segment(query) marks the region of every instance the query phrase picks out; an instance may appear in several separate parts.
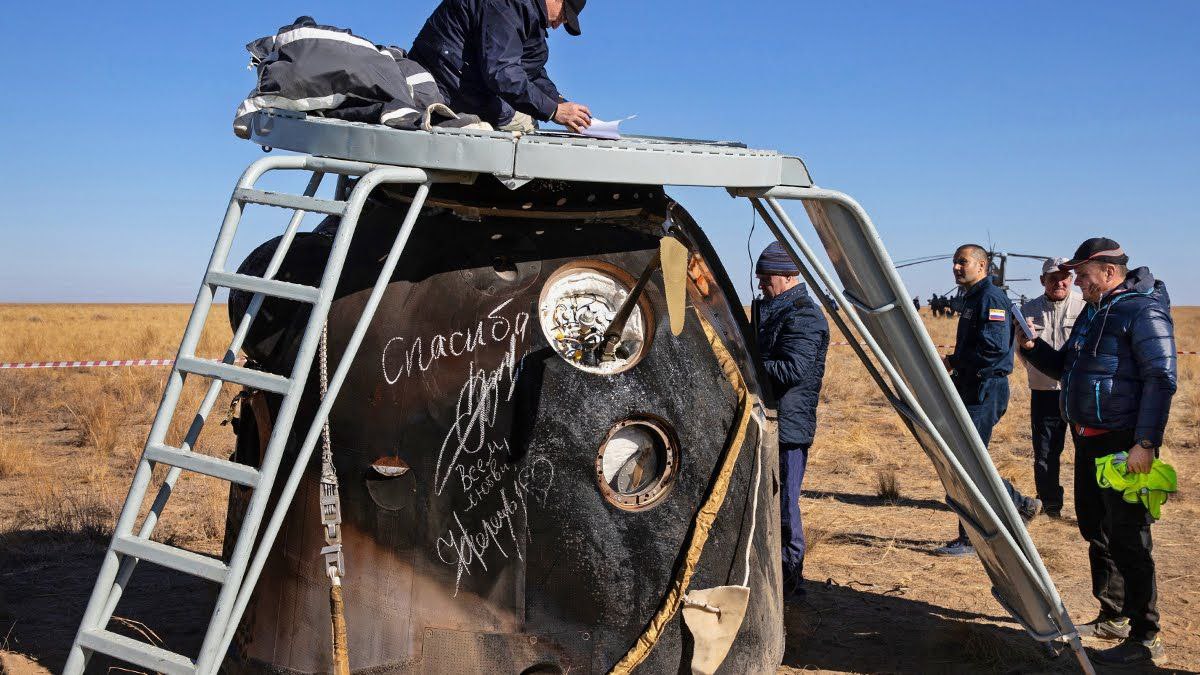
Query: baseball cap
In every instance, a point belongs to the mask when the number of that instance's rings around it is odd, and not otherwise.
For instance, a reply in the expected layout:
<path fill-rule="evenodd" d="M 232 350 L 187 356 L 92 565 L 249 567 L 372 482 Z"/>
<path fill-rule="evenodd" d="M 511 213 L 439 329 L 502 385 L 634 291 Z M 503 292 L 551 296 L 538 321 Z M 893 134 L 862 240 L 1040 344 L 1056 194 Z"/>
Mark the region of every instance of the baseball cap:
<path fill-rule="evenodd" d="M 1043 262 L 1041 274 L 1044 275 L 1060 272 L 1067 272 L 1067 269 L 1060 269 L 1061 265 L 1066 263 L 1068 259 L 1061 257 L 1052 257 Z"/>
<path fill-rule="evenodd" d="M 564 20 L 564 25 L 568 33 L 574 36 L 579 36 L 581 32 L 578 15 L 583 10 L 586 0 L 564 0 L 563 6 Z"/>
<path fill-rule="evenodd" d="M 1129 259 L 1118 242 L 1109 238 L 1101 237 L 1095 237 L 1085 241 L 1079 246 L 1071 259 L 1060 265 L 1060 269 L 1071 269 L 1090 261 L 1095 261 L 1121 265 L 1126 264 Z"/>

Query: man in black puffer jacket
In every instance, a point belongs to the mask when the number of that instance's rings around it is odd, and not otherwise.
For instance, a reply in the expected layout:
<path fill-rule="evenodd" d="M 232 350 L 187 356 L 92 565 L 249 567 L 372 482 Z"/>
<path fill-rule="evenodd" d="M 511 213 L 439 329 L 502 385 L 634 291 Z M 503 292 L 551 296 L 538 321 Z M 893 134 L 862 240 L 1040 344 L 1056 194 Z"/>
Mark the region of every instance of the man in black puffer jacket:
<path fill-rule="evenodd" d="M 1158 659 L 1163 653 L 1156 602 L 1156 586 L 1150 526 L 1153 520 L 1142 503 L 1126 503 L 1119 491 L 1098 487 L 1094 459 L 1118 452 L 1128 452 L 1127 468 L 1135 473 L 1147 473 L 1161 445 L 1176 384 L 1176 352 L 1167 290 L 1145 267 L 1127 270 L 1128 257 L 1117 242 L 1103 237 L 1086 240 L 1062 269 L 1072 269 L 1088 307 L 1078 318 L 1065 346 L 1057 351 L 1041 339 L 1021 344 L 1029 363 L 1061 382 L 1060 409 L 1070 425 L 1075 438 L 1075 506 L 1080 532 L 1088 542 L 1093 592 L 1101 604 L 1098 618 L 1079 627 L 1081 635 L 1124 640 L 1119 646 L 1096 654 L 1097 661 L 1124 664 Z"/>
<path fill-rule="evenodd" d="M 830 332 L 824 315 L 808 294 L 805 285 L 798 280 L 798 268 L 787 252 L 777 241 L 764 250 L 756 264 L 756 273 L 764 298 L 756 302 L 755 311 L 759 354 L 777 402 L 780 475 L 783 580 L 785 601 L 803 597 L 803 560 L 806 547 L 799 505 L 799 501 L 808 452 L 816 433 L 816 410 L 824 371 Z"/>

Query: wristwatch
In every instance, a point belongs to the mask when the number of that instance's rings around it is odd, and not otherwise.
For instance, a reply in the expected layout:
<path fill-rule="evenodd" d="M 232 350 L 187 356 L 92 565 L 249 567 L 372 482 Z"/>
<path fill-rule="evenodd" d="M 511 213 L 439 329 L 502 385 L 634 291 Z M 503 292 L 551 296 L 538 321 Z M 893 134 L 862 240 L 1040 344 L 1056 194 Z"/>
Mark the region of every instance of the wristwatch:
<path fill-rule="evenodd" d="M 1138 446 L 1145 449 L 1152 450 L 1156 449 L 1156 446 L 1149 440 L 1144 439 L 1138 442 Z"/>

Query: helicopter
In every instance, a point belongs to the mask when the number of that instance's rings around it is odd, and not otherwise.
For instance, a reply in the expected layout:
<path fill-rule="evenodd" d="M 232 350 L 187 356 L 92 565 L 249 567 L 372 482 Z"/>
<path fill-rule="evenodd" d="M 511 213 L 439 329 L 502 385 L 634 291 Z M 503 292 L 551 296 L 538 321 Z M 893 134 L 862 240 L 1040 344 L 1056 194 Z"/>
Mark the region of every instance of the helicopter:
<path fill-rule="evenodd" d="M 1042 261 L 1049 260 L 1052 256 L 1024 253 L 1015 253 L 998 250 L 990 245 L 987 253 L 989 264 L 989 272 L 995 285 L 1008 294 L 1012 282 L 1032 281 L 1032 278 L 1009 278 L 1008 273 L 1008 261 L 1009 257 L 1032 259 Z M 962 289 L 956 286 L 942 294 L 934 293 L 928 303 L 934 316 L 952 316 L 961 311 Z M 953 259 L 953 253 L 914 257 L 896 261 L 894 267 L 898 269 L 933 262 Z M 1028 298 L 1022 293 L 1019 300 L 1022 305 Z"/>

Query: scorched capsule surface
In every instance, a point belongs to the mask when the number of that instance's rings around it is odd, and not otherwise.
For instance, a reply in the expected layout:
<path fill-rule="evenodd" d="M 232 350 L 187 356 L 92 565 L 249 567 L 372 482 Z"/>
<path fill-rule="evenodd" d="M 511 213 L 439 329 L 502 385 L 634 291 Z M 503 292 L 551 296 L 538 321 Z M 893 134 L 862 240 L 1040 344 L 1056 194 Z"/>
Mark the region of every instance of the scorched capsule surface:
<path fill-rule="evenodd" d="M 752 407 L 759 394 L 745 316 L 708 241 L 687 213 L 657 187 L 536 181 L 509 191 L 487 176 L 472 186 L 435 186 L 330 416 L 331 442 L 342 502 L 345 567 L 344 589 L 351 670 L 377 672 L 607 672 L 634 646 L 669 594 L 702 509 L 729 458 L 732 473 L 688 588 L 740 585 L 748 567 L 749 605 L 721 672 L 772 672 L 782 657 L 776 442 Z M 320 467 L 314 462 L 300 487 L 239 630 L 227 666 L 245 672 L 322 672 L 330 662 L 328 586 L 319 552 L 323 544 L 317 489 Z M 379 191 L 363 214 L 328 321 L 328 368 L 335 367 L 408 203 L 405 190 Z M 267 300 L 247 344 L 255 365 L 286 373 L 306 311 L 295 302 Z M 672 334 L 658 255 L 664 234 L 684 242 L 688 251 L 684 330 Z M 695 638 L 676 612 L 638 672 L 688 670 Z M 278 278 L 302 284 L 319 278 L 334 219 L 294 244 Z M 277 402 L 257 394 L 243 410 L 238 453 L 253 463 Z M 648 276 L 610 357 L 602 349 L 605 331 L 643 274 Z M 316 367 L 297 422 L 310 420 L 320 393 Z M 250 255 L 242 269 L 257 272 L 274 247 L 272 240 Z M 235 292 L 229 302 L 236 323 L 249 298 Z M 230 520 L 238 519 L 239 492 L 233 492 Z M 739 433 L 743 413 L 754 419 Z"/>

